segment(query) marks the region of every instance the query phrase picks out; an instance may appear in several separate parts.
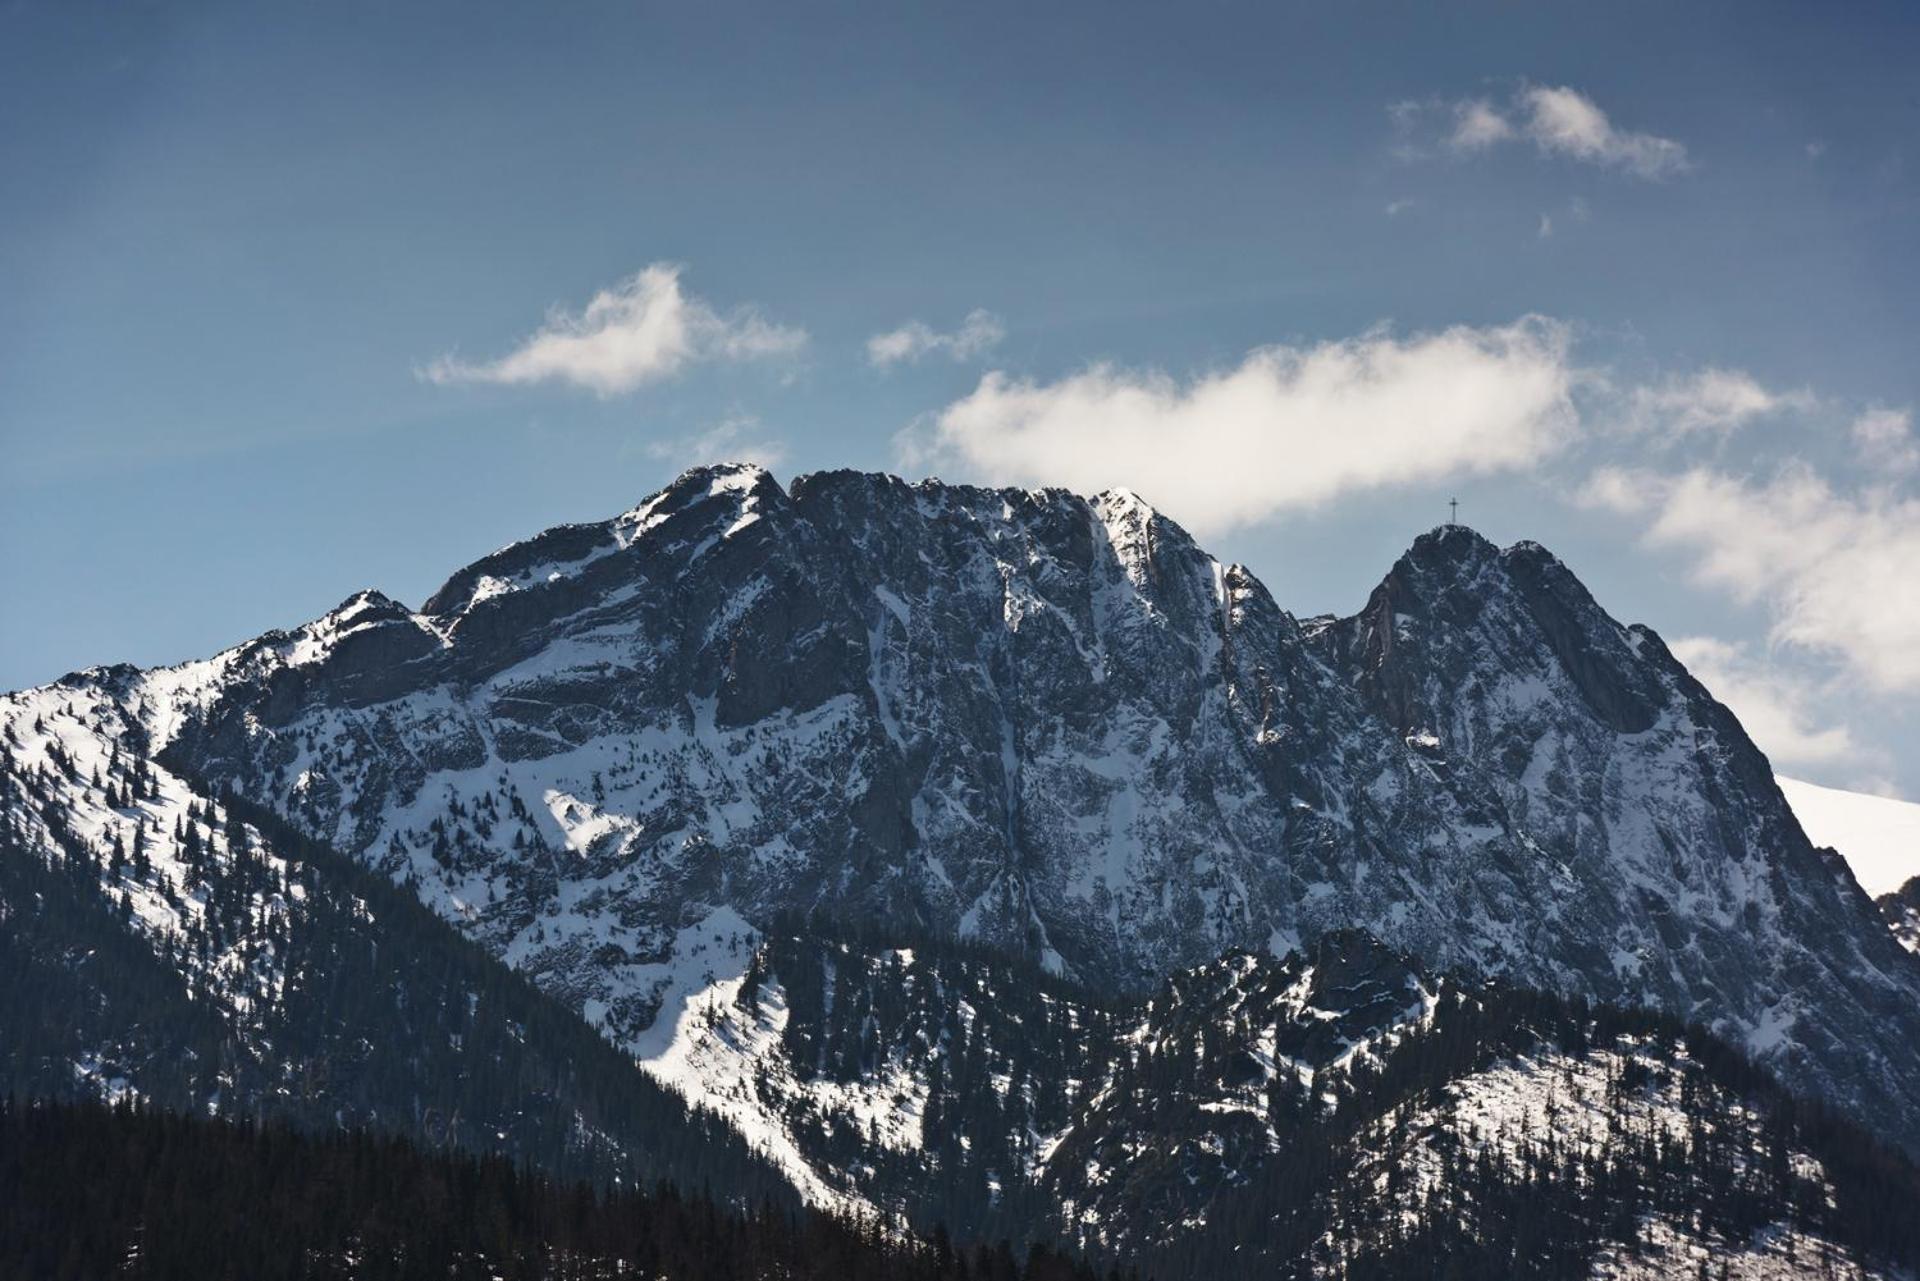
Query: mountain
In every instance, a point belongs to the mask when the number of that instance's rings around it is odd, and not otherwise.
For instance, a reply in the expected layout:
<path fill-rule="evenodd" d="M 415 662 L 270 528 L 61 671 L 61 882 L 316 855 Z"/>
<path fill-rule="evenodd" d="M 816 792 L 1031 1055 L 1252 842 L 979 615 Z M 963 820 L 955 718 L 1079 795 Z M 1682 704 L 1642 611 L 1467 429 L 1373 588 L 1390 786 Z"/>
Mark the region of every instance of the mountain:
<path fill-rule="evenodd" d="M 1909 1053 L 1887 1037 L 1855 1034 L 1897 1013 L 1914 980 L 1843 861 L 1808 841 L 1759 753 L 1730 713 L 1677 662 L 1651 629 L 1614 623 L 1559 560 L 1532 542 L 1500 551 L 1463 528 L 1448 527 L 1417 541 L 1354 618 L 1315 624 L 1313 633 L 1375 714 L 1483 806 L 1481 821 L 1498 830 L 1480 849 L 1489 863 L 1453 872 L 1492 873 L 1491 920 L 1443 927 L 1485 940 L 1476 968 L 1550 988 L 1669 1010 L 1710 1023 L 1799 1085 L 1848 1102 L 1861 1117 L 1907 1116 L 1914 1103 Z M 1836 1089 L 1816 1060 L 1831 1054 L 1865 1054 L 1865 1080 Z"/>
<path fill-rule="evenodd" d="M 729 1130 L 640 1074 L 593 1030 L 397 887 L 242 799 L 196 785 L 139 753 L 144 740 L 98 683 L 55 686 L 15 700 L 21 716 L 0 729 L 0 983 L 0 1093 L 29 1098 L 105 1098 L 189 1112 L 286 1121 L 312 1128 L 377 1127 L 433 1147 L 454 1146 L 511 1157 L 568 1177 L 629 1185 L 669 1177 L 694 1187 L 711 1181 L 743 1199 L 793 1204 L 790 1186 Z"/>
<path fill-rule="evenodd" d="M 1115 1001 L 1069 980 L 1038 976 L 1029 961 L 940 942 L 832 932 L 790 919 L 690 1002 L 655 1070 L 750 1135 L 823 1204 L 883 1208 L 975 1240 L 1042 1231 L 1166 1277 L 1526 1275 L 1672 1275 L 1704 1260 L 1751 1276 L 1888 1275 L 1920 1255 L 1920 1239 L 1897 1209 L 1920 1195 L 1920 1171 L 1850 1126 L 1798 1103 L 1718 1037 L 1670 1018 L 1437 976 L 1359 932 L 1335 931 L 1285 959 L 1241 951 L 1172 975 L 1145 996 Z"/>
<path fill-rule="evenodd" d="M 181 789 L 148 833 L 179 821 L 175 810 L 228 793 L 394 882 L 629 1052 L 656 1061 L 692 993 L 786 913 L 814 913 L 993 946 L 1120 1000 L 1236 948 L 1280 955 L 1356 927 L 1431 967 L 1599 1000 L 1652 1006 L 1707 1024 L 1787 1080 L 1920 1147 L 1920 963 L 1897 944 L 1843 863 L 1808 842 L 1759 751 L 1650 630 L 1608 618 L 1563 564 L 1534 543 L 1501 550 L 1458 525 L 1421 536 L 1353 618 L 1293 619 L 1244 567 L 1220 564 L 1134 495 L 983 489 L 844 472 L 799 477 L 784 489 L 760 468 L 697 468 L 613 521 L 550 530 L 462 569 L 416 611 L 368 591 L 311 624 L 170 669 L 97 669 L 0 702 L 13 768 L 44 780 L 35 813 L 58 813 L 95 855 L 128 816 L 55 753 L 135 756 Z"/>
<path fill-rule="evenodd" d="M 1920 803 L 1824 787 L 1783 777 L 1776 780 L 1807 835 L 1816 844 L 1834 849 L 1844 858 L 1864 890 L 1877 898 L 1887 895 L 1920 874 Z"/>
<path fill-rule="evenodd" d="M 136 1275 L 276 1275 L 304 1260 L 410 1274 L 400 1261 L 444 1256 L 449 1275 L 573 1276 L 630 1263 L 668 1276 L 742 1266 L 731 1251 L 751 1240 L 752 1275 L 793 1275 L 795 1251 L 826 1266 L 901 1275 L 963 1267 L 943 1242 L 1062 1238 L 1106 1257 L 1140 1260 L 1160 1277 L 1488 1275 L 1641 1275 L 1706 1261 L 1753 1275 L 1891 1276 L 1920 1255 L 1900 1208 L 1920 1196 L 1920 1171 L 1868 1135 L 1795 1102 L 1731 1046 L 1675 1020 L 1434 975 L 1360 931 L 1329 931 L 1305 953 L 1232 952 L 1126 999 L 1047 972 L 1028 957 L 926 935 L 903 942 L 788 914 L 768 929 L 682 939 L 685 990 L 640 1071 L 399 889 L 231 795 L 176 808 L 181 780 L 142 757 L 89 752 L 83 703 L 47 706 L 48 761 L 26 769 L 0 750 L 8 818 L 0 845 L 0 959 L 13 979 L 0 1002 L 0 1069 L 9 1096 L 93 1096 L 346 1133 L 316 1143 L 275 1128 L 210 1131 L 185 1119 L 0 1108 L 0 1253 L 33 1274 L 110 1256 Z M 496 1161 L 477 1163 L 368 1137 L 362 1126 L 576 1172 L 616 1190 L 600 1207 Z M 919 1225 L 929 1245 L 832 1219 L 790 1220 L 789 1184 L 817 1207 Z M 712 1206 L 624 1191 L 665 1175 L 756 1213 L 724 1231 Z M 84 836 L 46 802 L 65 792 L 102 801 L 118 827 Z M 965 1275 L 1007 1275 L 1013 1252 L 980 1248 Z M 1086 1273 L 1042 1251 L 1026 1267 L 1037 1277 Z"/>
<path fill-rule="evenodd" d="M 934 940 L 910 946 L 787 920 L 753 951 L 742 973 L 703 992 L 674 1042 L 694 1091 L 807 1153 L 814 1176 L 842 1190 L 836 1213 L 714 1201 L 706 1192 L 561 1184 L 500 1156 L 478 1159 L 360 1130 L 328 1133 L 117 1108 L 0 1101 L 0 1270 L 38 1276 L 518 1276 L 1092 1278 L 1096 1270 L 1034 1240 L 1059 1235 L 1096 1257 L 1129 1259 L 1165 1279 L 1679 1276 L 1901 1278 L 1920 1257 L 1920 1230 L 1906 1211 L 1920 1195 L 1920 1168 L 1847 1123 L 1794 1100 L 1729 1045 L 1669 1018 L 1434 976 L 1359 933 L 1330 933 L 1307 955 L 1235 954 L 1175 975 L 1146 997 L 1117 1003 L 1014 958 Z"/>

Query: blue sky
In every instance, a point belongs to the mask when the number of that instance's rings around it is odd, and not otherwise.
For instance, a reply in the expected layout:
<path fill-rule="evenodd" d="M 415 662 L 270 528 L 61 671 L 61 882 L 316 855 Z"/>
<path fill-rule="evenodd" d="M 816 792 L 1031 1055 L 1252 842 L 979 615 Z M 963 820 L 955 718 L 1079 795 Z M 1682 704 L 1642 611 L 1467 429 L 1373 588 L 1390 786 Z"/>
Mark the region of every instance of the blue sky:
<path fill-rule="evenodd" d="M 1501 542 L 1533 537 L 1560 552 L 1616 615 L 1658 627 L 1735 707 L 1787 773 L 1920 797 L 1920 458 L 1914 435 L 1920 325 L 1920 21 L 1903 5 L 1556 5 L 857 6 L 113 5 L 13 3 L 0 11 L 0 687 L 35 683 L 95 661 L 174 661 L 316 615 L 364 585 L 416 602 L 466 560 L 550 524 L 622 511 L 688 462 L 752 452 L 784 475 L 838 465 L 1014 483 L 1128 484 L 1257 572 L 1298 613 L 1351 609 L 1456 492 L 1466 520 Z"/>

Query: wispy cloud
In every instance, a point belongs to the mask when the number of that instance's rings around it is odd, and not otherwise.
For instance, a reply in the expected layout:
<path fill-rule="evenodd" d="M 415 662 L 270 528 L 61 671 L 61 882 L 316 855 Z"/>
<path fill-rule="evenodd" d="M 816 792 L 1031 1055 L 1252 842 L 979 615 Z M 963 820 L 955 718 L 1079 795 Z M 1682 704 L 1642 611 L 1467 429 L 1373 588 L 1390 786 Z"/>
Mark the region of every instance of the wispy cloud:
<path fill-rule="evenodd" d="M 1234 367 L 1183 381 L 1160 372 L 1100 364 L 1054 382 L 1036 382 L 988 372 L 973 392 L 899 438 L 903 467 L 943 466 L 995 482 L 1064 484 L 1088 491 L 1130 485 L 1197 530 L 1219 531 L 1368 489 L 1525 468 L 1557 448 L 1577 426 L 1567 327 L 1548 319 L 1530 317 L 1507 326 L 1459 327 L 1401 338 L 1381 329 L 1350 339 L 1305 347 L 1277 346 L 1255 350 Z"/>
<path fill-rule="evenodd" d="M 950 332 L 937 331 L 919 320 L 913 320 L 893 330 L 871 336 L 867 344 L 868 358 L 872 364 L 883 367 L 903 362 L 914 363 L 929 355 L 942 354 L 955 361 L 965 361 L 977 358 L 996 346 L 1005 337 L 1005 329 L 999 318 L 984 309 L 975 309 L 966 316 L 958 329 Z"/>
<path fill-rule="evenodd" d="M 1439 145 L 1458 154 L 1480 153 L 1507 144 L 1530 141 L 1539 152 L 1624 171 L 1645 179 L 1658 180 L 1686 171 L 1691 165 L 1684 145 L 1673 139 L 1619 128 L 1593 100 L 1572 87 L 1525 84 L 1502 104 L 1485 97 L 1393 103 L 1388 110 L 1398 129 L 1407 136 L 1438 125 Z"/>
<path fill-rule="evenodd" d="M 1817 402 L 1808 391 L 1778 391 L 1767 388 L 1747 371 L 1710 366 L 1692 373 L 1633 388 L 1628 399 L 1628 422 L 1635 430 L 1660 432 L 1670 437 L 1707 433 L 1725 436 L 1757 420 L 1786 411 L 1812 409 Z"/>
<path fill-rule="evenodd" d="M 573 385 L 607 397 L 672 377 L 694 362 L 746 360 L 793 355 L 806 344 L 805 331 L 768 322 L 753 306 L 741 307 L 724 314 L 681 288 L 679 266 L 657 262 L 609 289 L 598 291 L 578 316 L 555 308 L 542 326 L 509 354 L 490 361 L 470 362 L 453 355 L 441 356 L 419 372 L 433 383 L 485 383 L 517 385 L 552 381 Z"/>
<path fill-rule="evenodd" d="M 1875 408 L 1867 411 L 1855 419 L 1850 428 L 1850 434 L 1857 456 L 1863 464 L 1889 476 L 1903 476 L 1920 470 L 1920 442 L 1916 442 L 1913 429 L 1913 415 L 1910 409 Z"/>
<path fill-rule="evenodd" d="M 1920 693 L 1920 591 L 1914 591 L 1914 567 L 1920 564 L 1920 502 L 1881 486 L 1851 495 L 1837 490 L 1804 461 L 1794 461 L 1764 483 L 1703 467 L 1669 475 L 1643 469 L 1604 468 L 1592 475 L 1582 495 L 1591 504 L 1633 516 L 1645 522 L 1644 542 L 1682 551 L 1691 558 L 1691 573 L 1699 583 L 1723 587 L 1740 600 L 1761 605 L 1771 614 L 1770 640 L 1836 658 L 1875 691 Z"/>
<path fill-rule="evenodd" d="M 1592 163 L 1623 168 L 1644 178 L 1659 179 L 1685 170 L 1689 164 L 1685 147 L 1678 141 L 1648 133 L 1619 130 L 1593 101 L 1570 87 L 1529 86 L 1523 89 L 1516 101 L 1523 119 L 1523 131 L 1541 150 Z"/>
<path fill-rule="evenodd" d="M 758 417 L 738 414 L 708 428 L 680 437 L 650 442 L 645 446 L 647 455 L 684 467 L 724 462 L 756 463 L 769 469 L 779 468 L 787 456 L 785 443 L 767 434 Z"/>
<path fill-rule="evenodd" d="M 1449 104 L 1454 123 L 1447 137 L 1448 146 L 1460 151 L 1480 151 L 1518 136 L 1516 128 L 1492 103 L 1484 99 L 1470 99 Z"/>

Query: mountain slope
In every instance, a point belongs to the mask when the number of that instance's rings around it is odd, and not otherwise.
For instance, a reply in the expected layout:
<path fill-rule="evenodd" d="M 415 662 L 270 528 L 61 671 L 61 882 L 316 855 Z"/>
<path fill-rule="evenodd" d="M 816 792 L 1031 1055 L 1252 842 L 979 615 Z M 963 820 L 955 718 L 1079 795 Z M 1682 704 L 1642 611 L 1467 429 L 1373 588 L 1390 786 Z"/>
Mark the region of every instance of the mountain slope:
<path fill-rule="evenodd" d="M 295 832 L 270 812 L 209 790 L 139 754 L 142 738 L 99 684 L 82 682 L 15 697 L 0 732 L 0 996 L 0 1092 L 33 1098 L 104 1097 L 238 1117 L 272 1117 L 316 1129 L 372 1125 L 425 1143 L 507 1154 L 561 1175 L 612 1183 L 676 1177 L 692 1187 L 709 1178 L 742 1198 L 792 1202 L 784 1181 L 753 1156 L 738 1137 L 646 1079 L 583 1023 L 423 908 L 413 895 Z"/>
<path fill-rule="evenodd" d="M 1535 543 L 1499 550 L 1463 527 L 1448 527 L 1415 542 L 1356 617 L 1317 628 L 1316 638 L 1380 717 L 1442 771 L 1488 803 L 1487 819 L 1504 830 L 1484 848 L 1518 892 L 1487 924 L 1467 928 L 1502 954 L 1479 965 L 1541 986 L 1674 1011 L 1736 1039 L 1789 1081 L 1806 1088 L 1829 1072 L 1820 1060 L 1839 1053 L 1856 1056 L 1845 1095 L 1861 1116 L 1911 1115 L 1917 1091 L 1908 1050 L 1885 1033 L 1915 979 L 1842 862 L 1807 840 L 1760 754 L 1729 712 L 1688 674 L 1649 628 L 1622 626 L 1607 616 L 1563 564 Z"/>
<path fill-rule="evenodd" d="M 389 876 L 624 1046 L 645 1052 L 662 1008 L 701 976 L 689 949 L 723 949 L 787 912 L 816 910 L 1005 947 L 1120 996 L 1235 947 L 1282 951 L 1355 925 L 1438 966 L 1666 1009 L 1711 1023 L 1785 1076 L 1920 1144 L 1920 964 L 1895 944 L 1845 869 L 1812 849 L 1739 725 L 1644 630 L 1614 624 L 1550 555 L 1528 544 L 1502 552 L 1457 526 L 1421 538 L 1356 619 L 1296 622 L 1246 570 L 1211 560 L 1184 532 L 1131 495 L 976 489 L 848 473 L 800 477 L 785 491 L 758 468 L 697 469 L 614 521 L 555 529 L 462 569 L 416 613 L 369 592 L 314 623 L 176 669 L 80 675 L 178 773 L 238 792 Z"/>
<path fill-rule="evenodd" d="M 1783 777 L 1776 780 L 1811 841 L 1835 850 L 1844 858 L 1867 893 L 1877 898 L 1892 892 L 1920 874 L 1920 805 L 1912 802 L 1825 787 Z"/>
<path fill-rule="evenodd" d="M 1174 975 L 1147 998 L 1119 1002 L 1033 972 L 1030 963 L 931 941 L 829 935 L 792 920 L 694 999 L 654 1070 L 776 1151 L 817 1199 L 843 1206 L 877 1205 L 978 1238 L 1044 1229 L 1173 1277 L 1460 1275 L 1615 1275 L 1705 1262 L 1736 1275 L 1784 1277 L 1827 1264 L 1840 1276 L 1886 1275 L 1920 1260 L 1920 1242 L 1891 1208 L 1920 1193 L 1920 1171 L 1857 1130 L 1800 1107 L 1723 1041 L 1670 1019 L 1436 978 L 1360 933 L 1335 933 L 1282 961 L 1243 951 Z"/>

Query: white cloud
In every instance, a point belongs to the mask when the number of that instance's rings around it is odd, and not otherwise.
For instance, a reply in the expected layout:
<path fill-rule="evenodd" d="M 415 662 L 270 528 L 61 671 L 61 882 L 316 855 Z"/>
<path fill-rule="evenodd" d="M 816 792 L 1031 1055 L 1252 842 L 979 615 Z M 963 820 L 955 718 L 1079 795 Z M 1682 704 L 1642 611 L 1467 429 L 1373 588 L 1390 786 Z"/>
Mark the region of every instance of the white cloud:
<path fill-rule="evenodd" d="M 1394 218 L 1416 207 L 1418 203 L 1414 198 L 1397 198 L 1387 203 L 1384 207 L 1384 211 L 1387 217 Z"/>
<path fill-rule="evenodd" d="M 1821 725 L 1816 709 L 1823 700 L 1817 683 L 1752 654 L 1746 647 L 1706 636 L 1677 637 L 1668 644 L 1671 651 L 1715 697 L 1733 711 L 1749 735 L 1777 767 L 1842 764 L 1859 761 L 1867 754 L 1845 725 Z"/>
<path fill-rule="evenodd" d="M 1658 384 L 1634 388 L 1630 398 L 1630 425 L 1640 430 L 1659 430 L 1674 435 L 1710 432 L 1725 436 L 1757 419 L 1788 409 L 1807 409 L 1815 403 L 1807 392 L 1777 392 L 1767 389 L 1746 371 L 1709 367 L 1684 377 L 1671 377 Z"/>
<path fill-rule="evenodd" d="M 596 293 L 578 317 L 556 309 L 539 329 L 512 352 L 496 360 L 473 363 L 443 355 L 420 373 L 434 383 L 476 382 L 515 385 L 555 380 L 588 389 L 605 398 L 674 376 L 692 362 L 790 356 L 806 343 L 803 330 L 772 324 L 749 306 L 724 315 L 700 298 L 687 295 L 680 286 L 680 267 L 657 262 L 612 288 Z"/>
<path fill-rule="evenodd" d="M 1659 179 L 1688 168 L 1686 148 L 1680 142 L 1659 136 L 1615 129 L 1605 113 L 1590 99 L 1570 87 L 1528 86 L 1521 91 L 1515 103 L 1524 117 L 1524 133 L 1543 151 L 1563 154 L 1579 160 L 1625 169 L 1647 179 Z"/>
<path fill-rule="evenodd" d="M 1005 336 L 1004 326 L 998 317 L 983 309 L 975 309 L 966 316 L 959 329 L 949 333 L 936 331 L 921 321 L 912 320 L 894 330 L 872 336 L 867 345 L 869 359 L 872 364 L 883 367 L 904 361 L 913 364 L 929 354 L 942 353 L 955 361 L 964 361 L 976 358 L 998 344 Z"/>
<path fill-rule="evenodd" d="M 754 463 L 769 469 L 778 468 L 786 457 L 786 446 L 778 440 L 764 437 L 760 421 L 750 414 L 729 418 L 705 430 L 679 438 L 650 442 L 645 451 L 652 457 L 671 462 L 682 468 L 724 462 Z"/>
<path fill-rule="evenodd" d="M 1393 104 L 1388 110 L 1397 128 L 1405 135 L 1420 127 L 1423 117 L 1438 113 L 1444 122 L 1440 139 L 1446 148 L 1459 153 L 1479 153 L 1510 142 L 1531 141 L 1540 152 L 1625 171 L 1655 181 L 1689 169 L 1686 146 L 1675 140 L 1648 133 L 1618 129 L 1595 101 L 1569 86 L 1522 85 L 1504 106 L 1485 98 Z"/>
<path fill-rule="evenodd" d="M 1553 224 L 1550 214 L 1540 213 L 1537 231 L 1537 237 L 1541 239 L 1551 238 L 1553 232 Z"/>
<path fill-rule="evenodd" d="M 1115 486 L 1133 487 L 1197 530 L 1219 531 L 1368 489 L 1529 467 L 1561 445 L 1579 423 L 1571 394 L 1581 374 L 1569 363 L 1566 326 L 1531 316 L 1508 326 L 1454 328 L 1402 338 L 1383 331 L 1308 347 L 1275 346 L 1254 351 L 1235 367 L 1182 382 L 1162 373 L 1099 365 L 1054 382 L 1033 382 L 991 371 L 972 393 L 900 437 L 903 466 L 943 465 L 998 483 L 1064 484 L 1088 492 Z"/>
<path fill-rule="evenodd" d="M 1876 691 L 1920 693 L 1920 590 L 1914 589 L 1920 558 L 1920 502 L 1881 487 L 1856 495 L 1840 494 L 1804 463 L 1795 462 L 1764 484 L 1701 467 L 1673 476 L 1605 468 L 1591 479 L 1584 494 L 1589 503 L 1646 519 L 1645 542 L 1688 552 L 1696 581 L 1725 588 L 1741 600 L 1763 605 L 1771 615 L 1770 640 L 1837 658 Z"/>
<path fill-rule="evenodd" d="M 1449 145 L 1457 150 L 1472 151 L 1483 150 L 1497 143 L 1511 139 L 1516 135 L 1513 125 L 1487 99 L 1464 100 L 1452 105 L 1454 123 L 1447 140 Z"/>
<path fill-rule="evenodd" d="M 1887 474 L 1897 476 L 1920 470 L 1920 444 L 1916 443 L 1913 432 L 1912 411 L 1908 409 L 1895 410 L 1876 408 L 1863 413 L 1853 422 L 1850 432 L 1860 462 Z"/>

